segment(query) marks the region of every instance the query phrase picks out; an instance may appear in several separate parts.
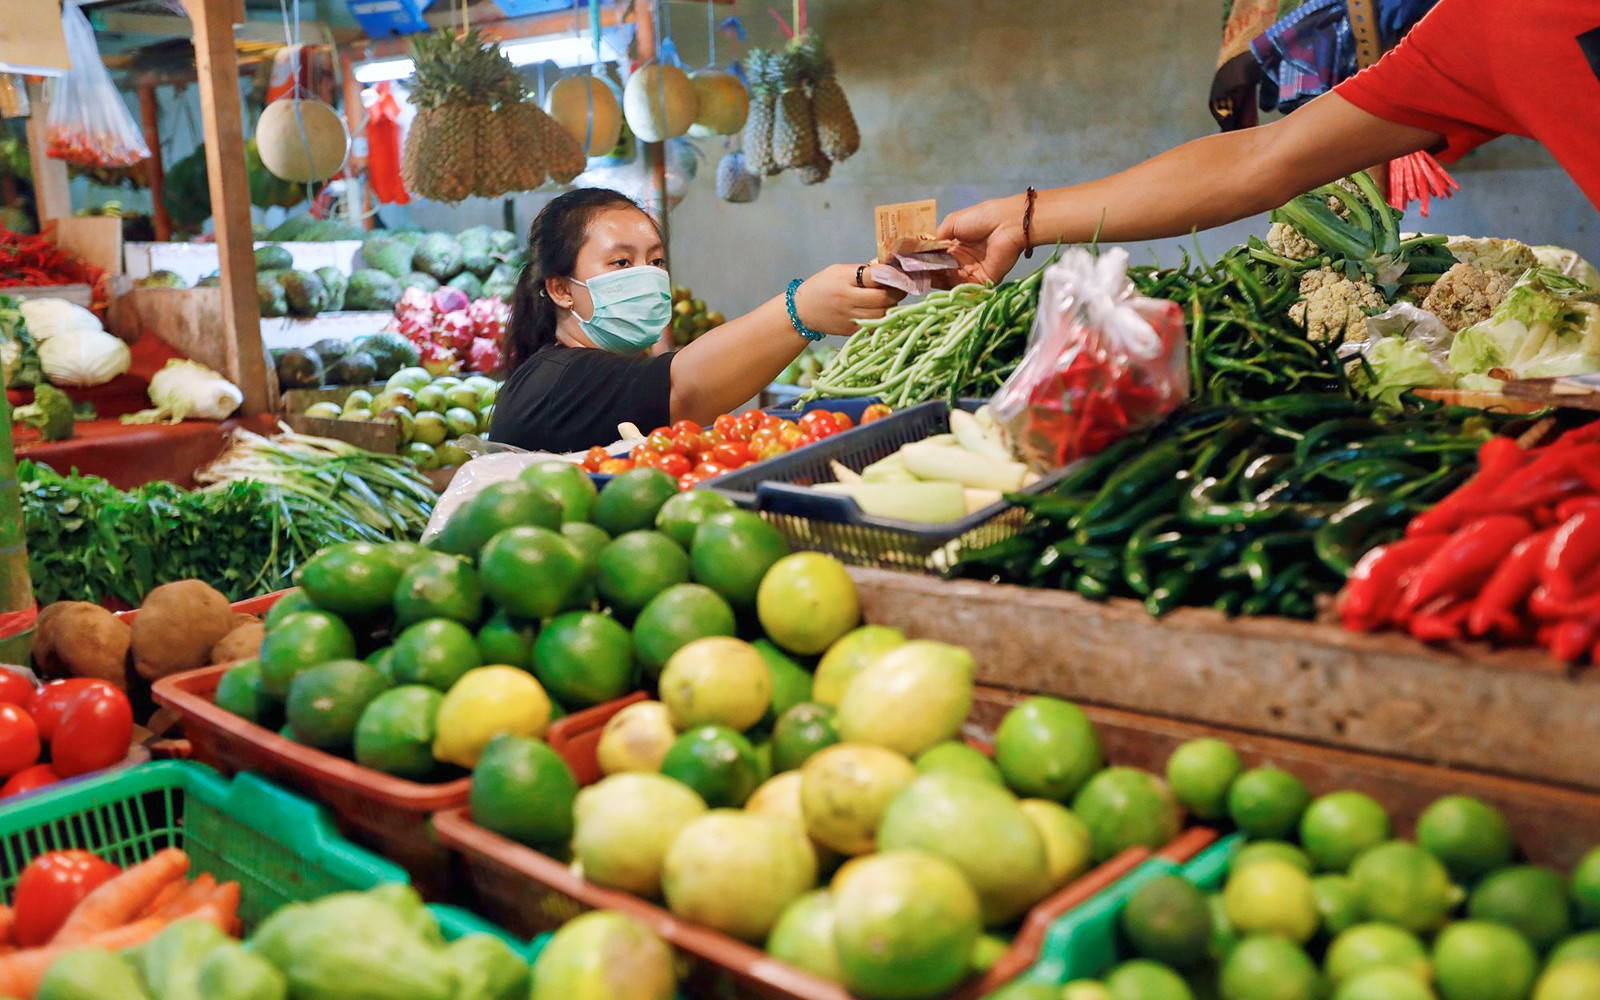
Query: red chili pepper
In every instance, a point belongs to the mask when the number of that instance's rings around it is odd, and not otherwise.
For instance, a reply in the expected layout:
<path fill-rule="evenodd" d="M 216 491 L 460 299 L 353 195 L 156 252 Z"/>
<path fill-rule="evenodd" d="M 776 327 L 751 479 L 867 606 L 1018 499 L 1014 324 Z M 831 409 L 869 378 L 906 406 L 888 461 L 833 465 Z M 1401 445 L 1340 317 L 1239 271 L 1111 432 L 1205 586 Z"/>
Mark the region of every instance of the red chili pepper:
<path fill-rule="evenodd" d="M 1468 623 L 1470 634 L 1481 636 L 1494 632 L 1504 635 L 1515 631 L 1520 621 L 1519 613 L 1528 596 L 1538 586 L 1545 556 L 1556 530 L 1552 528 L 1541 531 L 1518 542 L 1505 559 L 1494 571 L 1474 601 Z"/>
<path fill-rule="evenodd" d="M 1528 595 L 1527 606 L 1530 615 L 1540 622 L 1554 622 L 1569 618 L 1600 613 L 1600 591 L 1570 598 L 1563 598 L 1554 594 L 1549 587 L 1541 584 Z"/>
<path fill-rule="evenodd" d="M 1465 522 L 1467 509 L 1496 491 L 1508 477 L 1523 467 L 1528 456 L 1513 438 L 1495 437 L 1481 444 L 1478 452 L 1479 470 L 1472 478 L 1433 507 L 1413 518 L 1405 530 L 1408 537 L 1450 533 Z"/>
<path fill-rule="evenodd" d="M 1405 618 L 1435 599 L 1447 595 L 1467 595 L 1475 593 L 1489 577 L 1516 544 L 1532 532 L 1532 527 L 1525 518 L 1509 515 L 1485 517 L 1467 525 L 1450 536 L 1449 540 L 1429 557 L 1410 581 L 1398 607 L 1398 616 Z"/>
<path fill-rule="evenodd" d="M 1553 597 L 1559 600 L 1566 600 L 1592 592 L 1596 584 L 1591 579 L 1600 562 L 1600 510 L 1578 512 L 1558 528 L 1545 557 L 1541 581 Z"/>
<path fill-rule="evenodd" d="M 1543 449 L 1535 460 L 1511 476 L 1486 498 L 1466 505 L 1466 512 L 1471 516 L 1525 512 L 1544 506 L 1557 504 L 1576 494 L 1600 493 L 1600 444 L 1584 444 L 1571 447 Z"/>
<path fill-rule="evenodd" d="M 1565 619 L 1557 623 L 1549 635 L 1546 647 L 1554 657 L 1568 663 L 1575 662 L 1589 651 L 1600 637 L 1600 617 L 1592 615 Z"/>
<path fill-rule="evenodd" d="M 1396 601 L 1404 590 L 1409 573 L 1421 565 L 1450 539 L 1446 534 L 1409 538 L 1373 548 L 1362 557 L 1351 572 L 1339 600 L 1339 612 L 1345 627 L 1357 631 L 1373 631 L 1388 623 Z"/>
<path fill-rule="evenodd" d="M 1600 495 L 1574 497 L 1563 501 L 1556 506 L 1553 512 L 1557 525 L 1565 522 L 1580 512 L 1592 510 L 1600 510 Z"/>
<path fill-rule="evenodd" d="M 1465 626 L 1472 609 L 1472 600 L 1449 596 L 1433 602 L 1422 610 L 1411 616 L 1407 626 L 1411 635 L 1419 640 L 1432 642 L 1453 641 L 1463 638 Z"/>

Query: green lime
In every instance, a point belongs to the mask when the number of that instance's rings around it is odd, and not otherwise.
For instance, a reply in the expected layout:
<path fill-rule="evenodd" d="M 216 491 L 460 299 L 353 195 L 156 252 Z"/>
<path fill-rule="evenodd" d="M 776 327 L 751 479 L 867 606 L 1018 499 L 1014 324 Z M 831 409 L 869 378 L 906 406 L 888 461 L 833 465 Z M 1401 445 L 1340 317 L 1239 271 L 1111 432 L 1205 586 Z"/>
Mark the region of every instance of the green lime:
<path fill-rule="evenodd" d="M 1440 926 L 1459 899 L 1459 892 L 1450 882 L 1446 870 L 1432 855 L 1416 845 L 1400 841 L 1391 841 L 1367 850 L 1356 859 L 1349 871 L 1369 919 L 1387 922 L 1415 932 L 1432 931 Z"/>
<path fill-rule="evenodd" d="M 562 509 L 556 499 L 542 489 L 523 480 L 509 480 L 489 484 L 454 512 L 442 531 L 430 546 L 445 553 L 474 558 L 490 539 L 505 529 L 521 525 L 558 529 L 562 520 Z"/>
<path fill-rule="evenodd" d="M 1311 798 L 1303 783 L 1286 771 L 1270 767 L 1258 767 L 1245 772 L 1235 780 L 1228 792 L 1228 814 L 1237 826 L 1250 837 L 1260 839 L 1281 839 L 1294 830 Z"/>
<path fill-rule="evenodd" d="M 696 531 L 691 548 L 692 573 L 695 580 L 712 588 L 736 608 L 754 609 L 760 582 L 770 567 L 789 552 L 789 546 L 777 529 L 754 513 L 741 510 L 730 510 L 709 515 Z"/>
<path fill-rule="evenodd" d="M 435 719 L 443 697 L 441 693 L 424 685 L 410 684 L 393 688 L 378 695 L 362 712 L 354 732 L 354 755 L 359 764 L 400 777 L 417 781 L 427 780 L 438 767 L 431 750 L 436 733 Z"/>
<path fill-rule="evenodd" d="M 592 509 L 592 521 L 613 537 L 632 531 L 653 527 L 658 513 L 667 500 L 677 493 L 677 485 L 671 476 L 657 469 L 636 468 L 616 476 L 600 491 Z"/>
<path fill-rule="evenodd" d="M 712 490 L 688 490 L 674 495 L 665 502 L 656 516 L 655 527 L 687 551 L 691 547 L 695 533 L 701 523 L 712 514 L 734 509 L 734 503 L 723 495 Z"/>
<path fill-rule="evenodd" d="M 785 712 L 791 707 L 810 700 L 812 693 L 812 675 L 774 644 L 766 639 L 757 639 L 752 644 L 765 662 L 771 677 L 771 699 L 769 707 L 759 725 L 769 727 Z"/>
<path fill-rule="evenodd" d="M 277 698 L 286 698 L 292 678 L 302 670 L 328 661 L 353 658 L 356 652 L 355 639 L 349 628 L 340 618 L 324 611 L 302 611 L 285 616 L 272 628 L 266 631 L 259 653 L 263 685 L 268 693 Z"/>
<path fill-rule="evenodd" d="M 1210 909 L 1205 897 L 1194 884 L 1177 875 L 1160 875 L 1139 886 L 1129 897 L 1120 915 L 1120 924 L 1128 940 L 1140 955 L 1172 966 L 1183 967 L 1194 965 L 1206 957 L 1212 933 Z"/>
<path fill-rule="evenodd" d="M 1600 961 L 1578 959 L 1548 967 L 1538 981 L 1531 1000 L 1592 1000 L 1600 995 Z"/>
<path fill-rule="evenodd" d="M 817 552 L 797 552 L 783 557 L 769 567 L 758 588 L 756 603 L 759 622 L 769 638 L 785 649 L 800 655 L 820 655 L 859 624 L 861 616 L 857 589 L 845 566 L 837 558 Z"/>
<path fill-rule="evenodd" d="M 282 619 L 296 612 L 322 610 L 310 598 L 302 588 L 296 587 L 290 589 L 274 602 L 263 619 L 264 626 L 269 631 L 277 626 Z"/>
<path fill-rule="evenodd" d="M 323 663 L 300 672 L 293 679 L 285 702 L 288 724 L 303 742 L 322 749 L 338 751 L 349 747 L 360 716 L 369 703 L 390 685 L 378 670 L 359 660 L 343 659 Z"/>
<path fill-rule="evenodd" d="M 336 544 L 321 550 L 303 565 L 297 575 L 302 591 L 319 607 L 343 616 L 359 617 L 383 611 L 391 605 L 403 568 L 385 548 L 362 542 Z"/>
<path fill-rule="evenodd" d="M 556 500 L 561 508 L 563 522 L 588 522 L 598 492 L 591 478 L 581 467 L 558 459 L 540 463 L 525 470 L 519 476 L 521 481 L 543 490 Z"/>
<path fill-rule="evenodd" d="M 924 751 L 915 758 L 914 763 L 919 774 L 947 771 L 955 772 L 990 783 L 1003 786 L 1004 782 L 998 768 L 990 757 L 963 742 L 952 740 L 938 743 Z"/>
<path fill-rule="evenodd" d="M 1337 791 L 1322 796 L 1313 801 L 1303 814 L 1299 825 L 1301 845 L 1319 870 L 1344 872 L 1360 853 L 1388 840 L 1390 836 L 1389 818 L 1382 806 L 1368 796 L 1355 791 Z"/>
<path fill-rule="evenodd" d="M 1212 932 L 1208 945 L 1208 955 L 1213 962 L 1224 962 L 1241 938 L 1239 933 L 1228 918 L 1224 898 L 1220 892 L 1207 895 L 1207 904 L 1211 919 Z"/>
<path fill-rule="evenodd" d="M 393 671 L 394 647 L 390 645 L 375 650 L 363 659 L 378 670 L 393 684 Z"/>
<path fill-rule="evenodd" d="M 503 664 L 531 671 L 533 667 L 533 643 L 539 627 L 534 623 L 514 619 L 503 610 L 497 610 L 477 631 L 476 640 L 482 662 L 488 665 Z"/>
<path fill-rule="evenodd" d="M 1017 979 L 1005 984 L 998 990 L 986 995 L 985 1000 L 1060 1000 L 1060 991 L 1058 987 L 1042 982 Z M 986 952 L 982 950 L 987 934 L 979 939 L 978 945 L 975 946 L 974 971 L 981 971 L 977 963 L 988 957 Z"/>
<path fill-rule="evenodd" d="M 669 749 L 661 763 L 661 773 L 686 785 L 700 796 L 710 808 L 739 808 L 761 782 L 761 768 L 753 747 L 742 734 L 726 726 L 705 724 L 682 733 Z"/>
<path fill-rule="evenodd" d="M 1060 1000 L 1117 1000 L 1109 992 L 1102 982 L 1096 980 L 1080 979 L 1065 984 L 1061 989 Z"/>
<path fill-rule="evenodd" d="M 981 935 L 974 946 L 972 964 L 974 972 L 987 972 L 1003 957 L 1010 947 L 1010 942 L 998 935 L 986 933 Z M 1059 1000 L 1059 997 L 1052 997 L 1051 1000 Z"/>
<path fill-rule="evenodd" d="M 1248 934 L 1259 932 L 1280 934 L 1299 943 L 1307 942 L 1317 931 L 1318 918 L 1311 880 L 1304 872 L 1283 861 L 1269 859 L 1259 861 L 1245 868 L 1232 871 L 1222 893 L 1230 923 L 1241 933 Z"/>
<path fill-rule="evenodd" d="M 1432 803 L 1419 819 L 1416 828 L 1416 841 L 1440 859 L 1454 879 L 1470 881 L 1510 863 L 1515 849 L 1509 825 L 1499 810 L 1477 799 L 1464 796 L 1447 796 Z"/>
<path fill-rule="evenodd" d="M 1587 958 L 1600 961 L 1600 931 L 1587 931 L 1565 939 L 1552 950 L 1548 958 L 1549 964 L 1580 958 Z"/>
<path fill-rule="evenodd" d="M 1592 849 L 1582 858 L 1572 874 L 1572 895 L 1576 904 L 1577 918 L 1584 927 L 1600 926 L 1600 846 Z"/>
<path fill-rule="evenodd" d="M 567 612 L 548 622 L 538 635 L 533 650 L 534 672 L 553 697 L 571 707 L 586 707 L 619 697 L 629 690 L 633 675 L 632 643 L 628 631 L 610 616 L 593 612 Z"/>
<path fill-rule="evenodd" d="M 281 701 L 267 692 L 263 682 L 261 665 L 258 660 L 245 660 L 224 673 L 218 684 L 214 699 L 218 706 L 255 724 L 276 729 L 282 706 Z"/>
<path fill-rule="evenodd" d="M 1520 931 L 1540 951 L 1547 949 L 1571 932 L 1567 882 L 1563 876 L 1553 869 L 1538 866 L 1522 865 L 1502 869 L 1488 876 L 1473 889 L 1468 901 L 1468 911 L 1473 919 L 1499 922 Z"/>
<path fill-rule="evenodd" d="M 647 674 L 657 677 L 674 652 L 694 640 L 710 636 L 735 636 L 736 622 L 733 610 L 723 598 L 712 589 L 701 584 L 686 583 L 672 586 L 658 594 L 647 604 L 634 621 L 633 636 L 635 651 Z"/>
<path fill-rule="evenodd" d="M 798 769 L 813 754 L 840 741 L 833 723 L 833 708 L 812 702 L 794 705 L 779 717 L 774 727 L 772 739 L 773 755 L 772 765 L 775 773 Z"/>
<path fill-rule="evenodd" d="M 1269 840 L 1260 840 L 1247 843 L 1236 853 L 1231 862 L 1231 871 L 1238 871 L 1252 864 L 1263 860 L 1272 859 L 1287 862 L 1310 876 L 1313 871 L 1311 859 L 1298 847 L 1285 841 Z"/>
<path fill-rule="evenodd" d="M 1353 882 L 1346 875 L 1326 874 L 1313 878 L 1312 884 L 1313 895 L 1322 931 L 1328 935 L 1336 935 L 1357 924 L 1363 917 L 1359 895 Z"/>
<path fill-rule="evenodd" d="M 1094 861 L 1104 861 L 1131 847 L 1160 848 L 1175 838 L 1181 827 L 1181 812 L 1165 783 L 1150 773 L 1134 767 L 1109 767 L 1091 776 L 1073 799 L 1071 809 L 1088 827 L 1092 836 Z"/>
<path fill-rule="evenodd" d="M 1187 741 L 1175 749 L 1168 759 L 1165 770 L 1167 781 L 1179 802 L 1199 819 L 1216 820 L 1226 816 L 1226 800 L 1229 787 L 1242 770 L 1242 763 L 1236 751 L 1224 741 L 1213 738 L 1200 738 Z"/>
<path fill-rule="evenodd" d="M 464 674 L 483 665 L 473 634 L 458 622 L 436 617 L 417 623 L 403 630 L 394 644 L 393 674 L 396 684 L 422 684 L 440 691 L 446 691 Z"/>
<path fill-rule="evenodd" d="M 1114 1000 L 1193 1000 L 1193 994 L 1184 980 L 1170 968 L 1158 962 L 1144 959 L 1137 959 L 1120 964 L 1106 977 L 1105 984 Z"/>
<path fill-rule="evenodd" d="M 1428 985 L 1401 969 L 1387 967 L 1367 970 L 1347 980 L 1336 989 L 1331 1000 L 1436 1000 L 1435 995 Z"/>
<path fill-rule="evenodd" d="M 1063 887 L 1086 871 L 1090 863 L 1092 847 L 1092 837 L 1086 824 L 1066 807 L 1052 800 L 1040 799 L 1021 799 L 1018 806 L 1034 827 L 1044 845 L 1048 884 L 1052 892 Z M 990 777 L 977 779 L 1003 787 L 997 773 Z"/>
<path fill-rule="evenodd" d="M 1430 979 L 1431 971 L 1426 951 L 1417 936 L 1401 928 L 1383 923 L 1362 923 L 1349 928 L 1337 935 L 1330 944 L 1325 957 L 1325 969 L 1332 982 L 1337 984 L 1369 969 L 1383 967 L 1399 967 L 1425 983 Z"/>
<path fill-rule="evenodd" d="M 1072 703 L 1052 697 L 1037 696 L 1025 699 L 1004 715 L 995 737 L 995 762 L 1007 785 L 1020 795 L 1064 801 L 1072 797 L 1092 775 L 1104 766 L 1103 748 L 1096 730 L 1082 710 Z"/>
<path fill-rule="evenodd" d="M 862 670 L 884 655 L 907 642 L 905 635 L 898 629 L 884 626 L 866 625 L 852 630 L 833 644 L 822 657 L 816 668 L 814 682 L 814 699 L 820 703 L 837 707 L 849 682 Z"/>
<path fill-rule="evenodd" d="M 639 530 L 620 535 L 601 552 L 597 561 L 597 586 L 600 595 L 615 612 L 631 618 L 644 608 L 652 599 L 668 588 L 689 581 L 690 560 L 686 552 L 664 534 L 656 531 Z"/>
<path fill-rule="evenodd" d="M 1227 1000 L 1315 1000 L 1319 993 L 1319 979 L 1315 965 L 1301 948 L 1288 939 L 1276 935 L 1262 934 L 1247 937 L 1234 948 L 1222 965 L 1219 984 L 1222 996 Z"/>
<path fill-rule="evenodd" d="M 573 811 L 579 783 L 562 757 L 541 740 L 510 734 L 500 734 L 489 741 L 474 768 L 468 804 L 474 822 L 511 839 L 537 847 L 562 846 L 570 840 L 573 830 Z"/>
<path fill-rule="evenodd" d="M 542 527 L 520 526 L 507 529 L 494 536 L 480 551 L 479 572 L 485 590 L 498 605 L 509 613 L 528 620 L 543 620 L 561 611 L 585 578 L 585 562 L 576 547 L 557 532 Z"/>
<path fill-rule="evenodd" d="M 1447 1000 L 1524 1000 L 1532 989 L 1539 967 L 1537 956 L 1527 940 L 1513 929 L 1491 922 L 1471 920 L 1449 924 L 1434 942 L 1433 963 L 1440 991 Z"/>
<path fill-rule="evenodd" d="M 611 538 L 602 530 L 590 523 L 573 521 L 563 523 L 560 534 L 571 543 L 580 556 L 582 564 L 581 582 L 575 587 L 565 606 L 564 610 L 592 610 L 597 602 L 598 594 L 596 583 L 599 553 L 611 543 Z"/>
<path fill-rule="evenodd" d="M 446 618 L 474 625 L 482 618 L 483 587 L 470 561 L 455 556 L 436 554 L 414 563 L 402 573 L 393 598 L 397 627 L 402 629 L 413 623 L 431 618 Z"/>

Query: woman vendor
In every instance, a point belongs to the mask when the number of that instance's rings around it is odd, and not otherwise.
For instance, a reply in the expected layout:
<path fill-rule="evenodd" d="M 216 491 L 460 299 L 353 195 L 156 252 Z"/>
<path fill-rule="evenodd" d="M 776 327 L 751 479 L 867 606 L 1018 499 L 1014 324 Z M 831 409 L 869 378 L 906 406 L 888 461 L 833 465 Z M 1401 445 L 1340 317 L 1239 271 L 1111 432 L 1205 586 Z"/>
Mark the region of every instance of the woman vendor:
<path fill-rule="evenodd" d="M 873 287 L 864 267 L 836 264 L 801 282 L 753 310 L 710 331 L 680 350 L 649 356 L 672 319 L 671 289 L 661 235 L 652 219 L 628 198 L 612 190 L 588 188 L 565 193 L 545 206 L 531 225 L 527 263 L 519 280 L 506 337 L 507 381 L 498 395 L 491 439 L 530 450 L 572 452 L 618 440 L 618 423 L 631 422 L 644 431 L 685 419 L 705 424 L 756 396 L 812 341 L 826 334 L 849 335 L 857 320 L 881 317 L 900 296 L 896 291 Z"/>

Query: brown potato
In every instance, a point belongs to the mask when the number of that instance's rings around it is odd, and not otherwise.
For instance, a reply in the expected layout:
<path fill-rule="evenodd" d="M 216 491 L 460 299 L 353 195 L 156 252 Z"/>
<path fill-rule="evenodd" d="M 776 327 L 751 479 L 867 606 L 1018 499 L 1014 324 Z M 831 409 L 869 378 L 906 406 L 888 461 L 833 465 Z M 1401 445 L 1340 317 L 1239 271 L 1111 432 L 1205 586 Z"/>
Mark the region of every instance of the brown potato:
<path fill-rule="evenodd" d="M 264 626 L 258 622 L 241 625 L 230 632 L 213 647 L 210 656 L 210 664 L 230 663 L 255 658 L 258 654 L 264 633 Z"/>
<path fill-rule="evenodd" d="M 233 612 L 233 628 L 237 629 L 246 625 L 253 624 L 259 624 L 263 621 L 259 616 L 237 612 Z"/>
<path fill-rule="evenodd" d="M 47 677 L 84 677 L 101 679 L 126 688 L 127 660 L 133 630 L 114 614 L 101 606 L 87 602 L 57 602 L 40 615 L 34 646 L 34 659 L 40 673 Z"/>
<path fill-rule="evenodd" d="M 132 628 L 132 645 L 135 667 L 142 678 L 153 680 L 175 673 L 208 665 L 211 649 L 234 628 L 233 613 L 226 598 L 203 581 L 184 580 L 158 586 L 147 595 Z"/>

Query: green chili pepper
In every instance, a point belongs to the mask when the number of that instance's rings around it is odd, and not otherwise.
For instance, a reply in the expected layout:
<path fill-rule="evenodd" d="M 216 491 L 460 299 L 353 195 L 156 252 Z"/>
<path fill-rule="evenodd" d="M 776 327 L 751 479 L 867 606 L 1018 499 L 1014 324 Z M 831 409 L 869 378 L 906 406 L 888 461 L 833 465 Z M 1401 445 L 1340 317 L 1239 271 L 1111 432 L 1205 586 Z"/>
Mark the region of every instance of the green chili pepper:
<path fill-rule="evenodd" d="M 1131 505 L 1147 496 L 1152 487 L 1163 480 L 1169 480 L 1181 468 L 1181 456 L 1176 442 L 1166 441 L 1155 445 L 1111 474 L 1088 506 L 1069 526 L 1076 531 L 1116 513 L 1126 511 Z"/>

